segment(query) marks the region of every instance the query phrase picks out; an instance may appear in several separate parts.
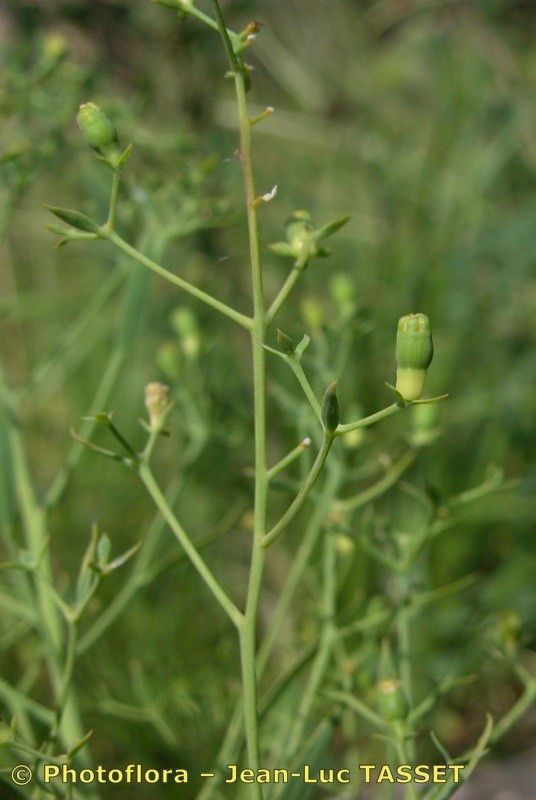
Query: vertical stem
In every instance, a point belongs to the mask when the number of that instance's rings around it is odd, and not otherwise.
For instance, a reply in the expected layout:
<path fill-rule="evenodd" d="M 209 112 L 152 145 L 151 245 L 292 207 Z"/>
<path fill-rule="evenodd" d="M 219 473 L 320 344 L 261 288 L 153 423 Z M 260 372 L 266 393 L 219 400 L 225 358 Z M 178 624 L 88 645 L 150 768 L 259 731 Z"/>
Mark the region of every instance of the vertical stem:
<path fill-rule="evenodd" d="M 6 405 L 6 413 L 9 417 L 8 428 L 8 439 L 11 456 L 15 487 L 27 548 L 35 558 L 38 565 L 35 571 L 34 590 L 36 611 L 39 616 L 44 656 L 57 706 L 62 699 L 62 666 L 61 652 L 63 640 L 63 631 L 60 617 L 49 586 L 52 582 L 52 570 L 48 545 L 49 534 L 47 529 L 45 513 L 36 496 L 31 478 L 19 423 L 8 392 L 0 364 L 0 392 Z M 67 750 L 83 738 L 85 732 L 75 697 L 71 694 L 64 699 L 61 719 L 58 722 L 60 738 Z M 89 767 L 91 763 L 88 749 L 84 746 L 79 757 L 85 767 Z M 98 789 L 90 789 L 87 797 L 94 798 L 99 796 Z"/>
<path fill-rule="evenodd" d="M 399 669 L 402 688 L 411 712 L 413 706 L 413 695 L 412 676 L 410 652 L 411 651 L 410 626 L 408 600 L 409 577 L 406 571 L 400 578 L 399 584 L 402 606 L 397 616 L 397 634 L 399 653 Z"/>
<path fill-rule="evenodd" d="M 112 232 L 115 228 L 117 205 L 121 180 L 121 167 L 116 167 L 113 172 L 112 184 L 110 198 L 108 218 L 106 224 Z"/>
<path fill-rule="evenodd" d="M 398 764 L 413 764 L 414 758 L 414 754 L 412 753 L 413 745 L 411 738 L 408 738 L 408 732 L 405 722 L 397 722 L 394 727 L 394 731 L 396 739 L 396 751 Z M 412 781 L 405 786 L 404 796 L 406 800 L 417 800 L 417 794 Z"/>
<path fill-rule="evenodd" d="M 330 469 L 326 481 L 300 544 L 293 558 L 292 565 L 279 597 L 267 631 L 258 652 L 257 661 L 257 679 L 263 674 L 269 659 L 278 641 L 278 637 L 281 627 L 288 615 L 289 609 L 302 577 L 323 528 L 323 524 L 331 508 L 332 502 L 337 493 L 341 478 L 339 469 Z M 196 800 L 209 800 L 216 795 L 223 780 L 225 771 L 223 765 L 236 761 L 240 746 L 242 705 L 237 702 L 224 739 L 219 750 L 214 770 L 217 775 L 212 781 L 205 783 L 196 797 Z"/>
<path fill-rule="evenodd" d="M 292 759 L 296 753 L 303 738 L 305 727 L 308 721 L 331 658 L 336 634 L 335 621 L 336 605 L 336 555 L 334 543 L 334 535 L 328 530 L 324 532 L 322 575 L 323 585 L 320 611 L 322 619 L 322 631 L 318 650 L 307 682 L 305 686 L 297 712 L 285 748 L 288 760 Z"/>
<path fill-rule="evenodd" d="M 409 715 L 413 709 L 413 680 L 411 664 L 411 642 L 409 602 L 410 580 L 409 569 L 406 569 L 399 580 L 400 601 L 402 606 L 397 616 L 397 633 L 399 656 L 399 670 L 401 686 L 407 701 Z M 413 763 L 415 759 L 415 745 L 412 730 L 409 723 L 405 723 L 398 732 L 398 749 L 403 751 L 405 760 L 401 763 Z M 406 786 L 405 793 L 406 800 L 413 800 L 416 796 L 414 786 L 410 783 Z"/>
<path fill-rule="evenodd" d="M 254 203 L 255 195 L 251 156 L 251 127 L 247 109 L 244 75 L 241 71 L 235 70 L 234 77 L 239 119 L 240 139 L 240 158 L 243 170 L 249 242 L 254 311 L 253 326 L 251 333 L 253 364 L 255 449 L 255 492 L 254 527 L 251 564 L 244 620 L 240 632 L 240 647 L 243 689 L 244 719 L 249 767 L 257 770 L 260 765 L 260 754 L 256 665 L 256 625 L 260 592 L 265 560 L 265 551 L 262 545 L 266 524 L 267 470 L 266 462 L 265 375 L 265 354 L 263 346 L 265 335 L 265 310 L 259 248 L 257 217 Z M 252 796 L 262 800 L 262 790 L 260 785 L 255 783 L 252 787 Z"/>

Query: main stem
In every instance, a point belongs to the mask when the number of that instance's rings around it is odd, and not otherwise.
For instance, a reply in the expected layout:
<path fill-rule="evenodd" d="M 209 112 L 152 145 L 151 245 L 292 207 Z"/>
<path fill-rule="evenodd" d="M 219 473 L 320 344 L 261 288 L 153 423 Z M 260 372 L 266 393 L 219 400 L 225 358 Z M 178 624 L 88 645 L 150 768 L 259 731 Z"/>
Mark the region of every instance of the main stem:
<path fill-rule="evenodd" d="M 244 619 L 240 631 L 240 646 L 243 692 L 244 720 L 249 767 L 255 770 L 260 768 L 260 747 L 259 743 L 257 681 L 255 662 L 256 658 L 256 626 L 260 592 L 265 560 L 265 552 L 261 542 L 265 534 L 267 490 L 265 395 L 266 391 L 264 339 L 266 325 L 261 266 L 260 262 L 257 219 L 255 207 L 255 193 L 251 155 L 251 126 L 247 110 L 246 93 L 243 73 L 235 70 L 234 77 L 239 119 L 240 141 L 240 158 L 243 170 L 248 229 L 254 312 L 251 335 L 253 364 L 255 449 L 255 490 L 254 527 L 250 573 Z M 252 796 L 262 800 L 262 787 L 256 783 L 252 785 Z"/>

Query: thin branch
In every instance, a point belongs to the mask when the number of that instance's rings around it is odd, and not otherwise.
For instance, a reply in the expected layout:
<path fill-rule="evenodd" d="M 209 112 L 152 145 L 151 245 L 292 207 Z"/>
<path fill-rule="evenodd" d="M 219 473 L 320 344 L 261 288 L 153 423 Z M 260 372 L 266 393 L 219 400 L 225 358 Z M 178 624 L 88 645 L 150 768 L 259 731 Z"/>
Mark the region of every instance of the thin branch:
<path fill-rule="evenodd" d="M 334 437 L 331 432 L 326 432 L 324 436 L 324 440 L 309 474 L 302 485 L 294 500 L 280 519 L 268 533 L 263 537 L 262 544 L 265 548 L 271 545 L 281 534 L 303 506 L 315 483 L 318 477 L 333 443 Z"/>
<path fill-rule="evenodd" d="M 232 320 L 247 330 L 252 330 L 252 319 L 246 316 L 185 280 L 171 272 L 130 245 L 117 234 L 113 233 L 103 233 L 103 238 L 107 239 L 127 255 L 148 268 L 169 282 L 185 291 Z"/>
<path fill-rule="evenodd" d="M 155 504 L 162 514 L 195 568 L 207 586 L 236 627 L 240 629 L 244 617 L 220 585 L 191 540 L 176 517 L 150 471 L 146 465 L 142 465 L 139 470 L 140 477 Z"/>

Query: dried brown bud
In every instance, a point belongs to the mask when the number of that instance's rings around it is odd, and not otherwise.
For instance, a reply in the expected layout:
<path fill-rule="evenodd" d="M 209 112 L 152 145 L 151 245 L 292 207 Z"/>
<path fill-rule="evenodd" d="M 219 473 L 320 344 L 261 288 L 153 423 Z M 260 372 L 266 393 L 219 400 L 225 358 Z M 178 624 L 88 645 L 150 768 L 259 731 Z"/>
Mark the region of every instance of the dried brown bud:
<path fill-rule="evenodd" d="M 145 404 L 149 417 L 149 421 L 151 430 L 158 430 L 161 426 L 165 413 L 169 408 L 171 403 L 170 398 L 170 390 L 168 386 L 162 383 L 157 382 L 153 382 L 146 385 L 145 390 Z"/>

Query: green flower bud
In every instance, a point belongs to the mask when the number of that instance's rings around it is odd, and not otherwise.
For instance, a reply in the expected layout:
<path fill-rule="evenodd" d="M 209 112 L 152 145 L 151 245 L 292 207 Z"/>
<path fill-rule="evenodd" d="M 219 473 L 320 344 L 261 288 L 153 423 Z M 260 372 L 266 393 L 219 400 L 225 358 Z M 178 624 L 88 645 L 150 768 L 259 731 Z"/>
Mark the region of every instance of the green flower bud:
<path fill-rule="evenodd" d="M 98 233 L 98 225 L 92 220 L 84 214 L 75 210 L 67 209 L 51 206 L 46 206 L 47 209 L 64 222 L 76 229 L 89 233 Z"/>
<path fill-rule="evenodd" d="M 191 309 L 182 307 L 175 310 L 172 316 L 172 325 L 178 335 L 183 353 L 187 358 L 192 360 L 197 358 L 201 347 L 201 343 L 197 321 L 195 314 Z"/>
<path fill-rule="evenodd" d="M 340 418 L 339 406 L 336 393 L 337 383 L 335 380 L 327 388 L 323 398 L 321 411 L 322 421 L 327 432 L 334 432 L 339 424 Z"/>
<path fill-rule="evenodd" d="M 383 717 L 387 720 L 392 722 L 404 719 L 408 711 L 407 700 L 396 672 L 395 665 L 389 641 L 384 638 L 380 653 L 377 681 L 375 689 L 375 698 L 376 706 Z"/>
<path fill-rule="evenodd" d="M 281 351 L 287 355 L 291 355 L 295 352 L 295 348 L 294 344 L 292 340 L 289 336 L 279 329 L 278 328 L 277 333 L 278 344 Z"/>
<path fill-rule="evenodd" d="M 416 400 L 422 396 L 427 369 L 433 358 L 433 344 L 429 320 L 427 316 L 421 313 L 407 315 L 399 319 L 396 343 L 396 360 L 397 364 L 396 383 L 396 388 L 403 398 L 409 401 Z"/>
<path fill-rule="evenodd" d="M 392 678 L 380 681 L 377 685 L 376 690 L 376 705 L 382 716 L 387 720 L 392 722 L 402 720 L 406 717 L 408 710 L 408 705 L 402 689 L 399 680 Z"/>
<path fill-rule="evenodd" d="M 286 226 L 286 233 L 287 239 L 298 255 L 301 251 L 302 247 L 309 237 L 313 230 L 313 226 L 311 218 L 307 211 L 300 210 L 294 212 L 287 221 Z"/>
<path fill-rule="evenodd" d="M 99 152 L 106 148 L 118 144 L 118 137 L 117 132 L 114 126 L 108 118 L 96 104 L 89 102 L 81 105 L 77 117 L 77 122 L 82 133 L 90 146 L 95 150 Z"/>

